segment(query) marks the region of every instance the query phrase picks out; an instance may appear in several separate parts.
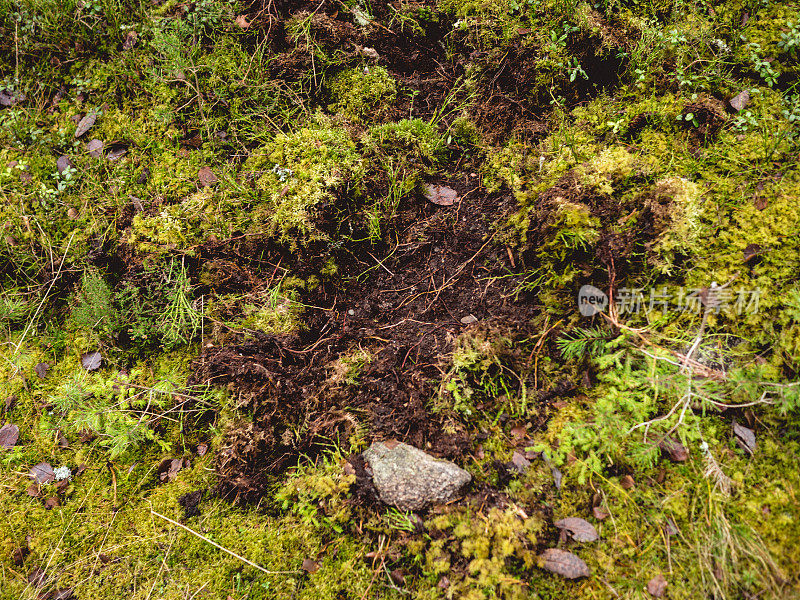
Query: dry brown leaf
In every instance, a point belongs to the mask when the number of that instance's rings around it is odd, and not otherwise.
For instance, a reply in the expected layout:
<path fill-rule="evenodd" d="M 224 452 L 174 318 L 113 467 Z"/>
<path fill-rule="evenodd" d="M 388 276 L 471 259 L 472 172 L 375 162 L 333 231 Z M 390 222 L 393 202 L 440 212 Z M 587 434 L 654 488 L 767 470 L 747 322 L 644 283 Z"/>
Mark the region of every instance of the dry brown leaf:
<path fill-rule="evenodd" d="M 159 480 L 163 482 L 171 482 L 177 477 L 177 473 L 184 467 L 184 463 L 183 459 L 164 459 L 159 465 L 157 469 Z"/>
<path fill-rule="evenodd" d="M 627 490 L 635 487 L 635 481 L 631 475 L 624 475 L 620 480 L 620 484 L 623 489 Z"/>
<path fill-rule="evenodd" d="M 218 181 L 217 177 L 209 167 L 205 166 L 200 168 L 198 174 L 198 178 L 199 182 L 202 187 L 208 187 L 212 185 Z"/>
<path fill-rule="evenodd" d="M 394 584 L 398 586 L 403 586 L 405 582 L 405 573 L 402 569 L 398 568 L 391 571 L 390 576 Z"/>
<path fill-rule="evenodd" d="M 590 570 L 584 561 L 572 553 L 567 551 L 555 548 L 549 548 L 544 551 L 540 557 L 544 562 L 541 567 L 547 571 L 569 579 L 574 579 L 582 577 L 588 577 L 590 574 Z"/>
<path fill-rule="evenodd" d="M 68 156 L 62 154 L 57 160 L 56 166 L 59 174 L 63 174 L 66 169 L 73 166 L 73 164 Z"/>
<path fill-rule="evenodd" d="M 87 149 L 90 156 L 94 158 L 99 158 L 103 152 L 104 144 L 101 140 L 97 139 L 90 140 L 87 145 Z"/>
<path fill-rule="evenodd" d="M 81 119 L 78 124 L 74 136 L 75 138 L 79 138 L 89 131 L 93 126 L 96 122 L 97 116 L 95 113 L 89 113 Z"/>
<path fill-rule="evenodd" d="M 520 474 L 524 474 L 529 467 L 530 467 L 531 463 L 521 452 L 515 451 L 512 456 L 510 465 L 512 469 L 516 471 Z"/>
<path fill-rule="evenodd" d="M 245 16 L 246 15 L 239 15 L 235 18 L 235 22 L 237 26 L 241 29 L 245 29 L 249 28 L 250 24 L 247 20 Z"/>
<path fill-rule="evenodd" d="M 757 443 L 755 434 L 752 429 L 740 425 L 734 421 L 733 424 L 733 431 L 736 437 L 736 443 L 740 448 L 750 455 L 753 455 L 757 447 Z"/>
<path fill-rule="evenodd" d="M 581 518 L 573 517 L 569 517 L 555 522 L 556 527 L 564 531 L 574 540 L 578 542 L 591 542 L 597 540 L 599 536 L 593 525 Z"/>
<path fill-rule="evenodd" d="M 314 573 L 318 570 L 320 565 L 315 561 L 309 558 L 303 559 L 302 569 L 308 573 Z"/>
<path fill-rule="evenodd" d="M 647 585 L 647 590 L 652 596 L 656 598 L 660 598 L 664 595 L 667 586 L 667 582 L 663 574 L 658 574 L 649 581 Z"/>
<path fill-rule="evenodd" d="M 134 31 L 129 31 L 126 35 L 122 48 L 123 51 L 127 51 L 131 49 L 136 45 L 138 38 L 138 33 Z"/>
<path fill-rule="evenodd" d="M 5 423 L 0 429 L 0 449 L 9 450 L 15 446 L 19 437 L 19 427 L 10 423 Z"/>
<path fill-rule="evenodd" d="M 41 485 L 51 483 L 55 478 L 54 470 L 50 464 L 46 462 L 43 462 L 36 465 L 31 469 L 29 474 L 32 479 L 34 479 L 37 484 Z"/>
<path fill-rule="evenodd" d="M 42 568 L 37 566 L 32 569 L 29 573 L 27 577 L 28 583 L 36 588 L 40 588 L 44 586 L 47 580 L 45 572 Z"/>
<path fill-rule="evenodd" d="M 84 368 L 88 371 L 93 371 L 97 370 L 101 367 L 102 363 L 102 355 L 97 351 L 91 351 L 83 354 L 81 358 L 81 363 Z"/>
<path fill-rule="evenodd" d="M 751 98 L 748 90 L 744 90 L 732 98 L 730 99 L 729 103 L 732 108 L 738 112 L 744 109 L 749 103 Z"/>
<path fill-rule="evenodd" d="M 440 206 L 452 206 L 459 198 L 458 193 L 453 189 L 449 187 L 440 185 L 425 185 L 424 195 L 429 201 Z"/>
<path fill-rule="evenodd" d="M 689 455 L 688 451 L 685 446 L 673 438 L 667 436 L 659 445 L 660 449 L 674 462 L 684 462 L 688 459 Z"/>
<path fill-rule="evenodd" d="M 610 516 L 610 512 L 604 508 L 599 506 L 595 506 L 592 510 L 593 515 L 596 519 L 601 521 Z"/>
<path fill-rule="evenodd" d="M 40 379 L 45 379 L 50 368 L 50 365 L 47 363 L 38 363 L 34 368 L 34 370 Z"/>

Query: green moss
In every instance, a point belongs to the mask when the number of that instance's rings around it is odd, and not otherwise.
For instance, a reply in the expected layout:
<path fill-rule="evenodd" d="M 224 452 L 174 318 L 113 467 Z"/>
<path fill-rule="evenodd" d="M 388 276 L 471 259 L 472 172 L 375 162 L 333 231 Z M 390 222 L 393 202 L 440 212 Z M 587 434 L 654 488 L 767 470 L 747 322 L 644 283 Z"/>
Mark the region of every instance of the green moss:
<path fill-rule="evenodd" d="M 360 120 L 369 113 L 374 117 L 379 115 L 397 97 L 397 87 L 395 81 L 384 67 L 378 66 L 371 66 L 361 68 L 347 69 L 333 77 L 328 84 L 329 91 L 332 102 L 328 110 L 342 114 L 354 120 Z"/>

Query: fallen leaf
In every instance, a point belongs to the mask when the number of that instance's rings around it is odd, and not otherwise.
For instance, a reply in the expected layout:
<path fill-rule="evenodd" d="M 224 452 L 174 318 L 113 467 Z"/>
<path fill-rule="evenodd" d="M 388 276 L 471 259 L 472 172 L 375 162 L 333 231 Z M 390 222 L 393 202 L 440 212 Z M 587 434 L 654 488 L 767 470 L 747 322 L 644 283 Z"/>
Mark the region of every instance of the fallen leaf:
<path fill-rule="evenodd" d="M 51 510 L 56 507 L 60 506 L 60 502 L 58 498 L 54 496 L 46 499 L 44 506 L 46 510 Z"/>
<path fill-rule="evenodd" d="M 520 425 L 518 425 L 510 429 L 510 434 L 518 440 L 526 439 L 527 435 L 527 427 Z"/>
<path fill-rule="evenodd" d="M 743 251 L 743 258 L 744 262 L 747 262 L 758 256 L 762 253 L 762 247 L 758 244 L 752 243 L 747 246 Z"/>
<path fill-rule="evenodd" d="M 659 447 L 673 462 L 685 462 L 689 456 L 688 451 L 685 446 L 678 441 L 670 437 L 667 437 L 660 442 Z"/>
<path fill-rule="evenodd" d="M 520 474 L 524 474 L 531 464 L 531 463 L 523 454 L 518 451 L 515 451 L 512 456 L 511 463 L 511 467 Z"/>
<path fill-rule="evenodd" d="M 665 577 L 661 574 L 654 576 L 648 583 L 647 586 L 647 590 L 653 597 L 658 598 L 662 597 L 666 591 L 667 583 Z"/>
<path fill-rule="evenodd" d="M 15 446 L 19 437 L 19 427 L 10 423 L 5 423 L 0 429 L 0 447 L 4 450 L 9 450 Z"/>
<path fill-rule="evenodd" d="M 635 481 L 631 475 L 626 475 L 621 478 L 620 483 L 621 487 L 626 490 L 630 489 L 635 487 Z"/>
<path fill-rule="evenodd" d="M 733 431 L 736 437 L 737 445 L 743 450 L 752 456 L 757 448 L 757 443 L 755 434 L 752 429 L 743 426 L 734 421 L 733 424 Z"/>
<path fill-rule="evenodd" d="M 594 506 L 592 510 L 593 515 L 596 519 L 601 521 L 610 516 L 610 512 L 604 508 L 599 506 Z"/>
<path fill-rule="evenodd" d="M 109 151 L 106 157 L 110 161 L 116 161 L 127 153 L 127 146 L 123 144 L 113 144 L 109 146 Z"/>
<path fill-rule="evenodd" d="M 478 320 L 474 315 L 470 314 L 466 316 L 461 318 L 460 321 L 462 324 L 467 325 L 472 324 L 478 322 Z"/>
<path fill-rule="evenodd" d="M 730 99 L 729 103 L 732 108 L 738 112 L 744 109 L 749 103 L 751 98 L 750 94 L 748 90 L 744 90 L 732 98 Z"/>
<path fill-rule="evenodd" d="M 100 139 L 94 139 L 89 141 L 87 145 L 87 149 L 90 156 L 97 158 L 101 157 L 103 152 L 104 144 Z"/>
<path fill-rule="evenodd" d="M 16 395 L 12 395 L 5 398 L 4 408 L 4 412 L 10 412 L 15 406 L 18 399 Z"/>
<path fill-rule="evenodd" d="M 405 581 L 405 575 L 403 570 L 398 568 L 391 571 L 390 576 L 395 585 L 400 586 L 404 585 Z"/>
<path fill-rule="evenodd" d="M 438 185 L 425 185 L 424 196 L 431 202 L 440 206 L 452 206 L 459 198 L 458 193 L 450 187 Z"/>
<path fill-rule="evenodd" d="M 67 155 L 61 155 L 57 160 L 56 166 L 59 174 L 63 174 L 66 169 L 73 166 L 73 164 Z"/>
<path fill-rule="evenodd" d="M 34 483 L 27 487 L 26 493 L 31 497 L 38 497 L 40 494 L 40 490 L 39 485 L 38 485 Z"/>
<path fill-rule="evenodd" d="M 208 187 L 212 185 L 218 181 L 217 177 L 209 167 L 205 166 L 201 167 L 198 173 L 198 178 L 199 182 L 202 187 Z"/>
<path fill-rule="evenodd" d="M 202 457 L 203 456 L 207 453 L 208 449 L 208 444 L 204 443 L 200 443 L 197 447 L 197 452 L 198 456 Z"/>
<path fill-rule="evenodd" d="M 303 559 L 302 569 L 308 573 L 314 573 L 318 570 L 320 565 L 315 561 L 309 558 Z"/>
<path fill-rule="evenodd" d="M 45 572 L 42 568 L 37 566 L 32 569 L 27 576 L 27 580 L 29 584 L 37 588 L 43 587 L 46 582 Z"/>
<path fill-rule="evenodd" d="M 99 351 L 91 351 L 83 354 L 81 358 L 81 363 L 84 368 L 88 371 L 93 371 L 97 370 L 101 367 L 102 363 L 102 357 Z"/>
<path fill-rule="evenodd" d="M 158 466 L 157 471 L 160 481 L 165 482 L 170 482 L 177 478 L 177 473 L 184 467 L 184 461 L 181 459 L 165 459 Z"/>
<path fill-rule="evenodd" d="M 75 138 L 79 138 L 89 131 L 93 126 L 97 119 L 96 113 L 89 113 L 81 119 L 78 124 L 74 136 Z"/>
<path fill-rule="evenodd" d="M 569 579 L 574 579 L 582 577 L 588 577 L 590 574 L 589 568 L 583 560 L 570 552 L 555 548 L 549 548 L 544 551 L 540 557 L 544 560 L 542 568 L 547 571 Z"/>
<path fill-rule="evenodd" d="M 127 51 L 131 49 L 136 45 L 138 38 L 138 33 L 134 31 L 129 31 L 126 35 L 125 39 L 122 46 L 122 51 Z"/>
<path fill-rule="evenodd" d="M 45 461 L 34 466 L 30 471 L 29 476 L 35 480 L 37 484 L 41 485 L 53 482 L 55 478 L 55 474 L 51 465 Z"/>
<path fill-rule="evenodd" d="M 16 566 L 20 567 L 23 563 L 25 558 L 30 552 L 29 548 L 26 546 L 16 548 L 12 553 L 12 560 Z"/>
<path fill-rule="evenodd" d="M 49 600 L 73 600 L 75 597 L 73 588 L 65 588 L 67 589 L 56 590 Z"/>
<path fill-rule="evenodd" d="M 47 363 L 38 363 L 34 368 L 34 370 L 40 379 L 45 379 L 51 366 Z"/>
<path fill-rule="evenodd" d="M 25 99 L 25 95 L 21 93 L 11 93 L 4 90 L 0 92 L 0 106 L 8 107 L 12 107 L 20 101 Z"/>
<path fill-rule="evenodd" d="M 246 15 L 240 15 L 235 18 L 235 24 L 241 29 L 245 29 L 249 28 L 250 24 L 247 20 L 245 16 Z"/>
<path fill-rule="evenodd" d="M 564 531 L 574 540 L 578 542 L 591 542 L 597 540 L 599 536 L 594 526 L 582 518 L 574 517 L 570 517 L 554 522 L 556 527 Z"/>

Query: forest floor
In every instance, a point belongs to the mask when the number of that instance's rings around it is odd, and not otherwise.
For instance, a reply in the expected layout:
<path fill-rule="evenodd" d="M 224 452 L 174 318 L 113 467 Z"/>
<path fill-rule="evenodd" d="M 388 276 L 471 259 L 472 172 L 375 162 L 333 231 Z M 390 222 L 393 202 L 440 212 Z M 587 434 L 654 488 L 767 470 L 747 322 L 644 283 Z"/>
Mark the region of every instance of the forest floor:
<path fill-rule="evenodd" d="M 567 0 L 314 1 L 0 0 L 0 598 L 114 599 L 619 598 L 800 598 L 800 184 L 800 3 L 793 1 Z M 473 481 L 458 501 L 414 513 L 381 503 L 361 454 L 374 441 L 400 440 L 468 470 Z"/>

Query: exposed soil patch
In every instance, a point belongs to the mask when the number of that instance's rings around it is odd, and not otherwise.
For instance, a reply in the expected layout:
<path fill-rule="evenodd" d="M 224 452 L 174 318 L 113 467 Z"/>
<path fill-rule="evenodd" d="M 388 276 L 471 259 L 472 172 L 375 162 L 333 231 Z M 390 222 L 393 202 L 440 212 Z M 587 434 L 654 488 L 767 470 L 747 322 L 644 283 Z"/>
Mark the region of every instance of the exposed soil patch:
<path fill-rule="evenodd" d="M 458 191 L 461 199 L 451 207 L 441 208 L 420 197 L 408 198 L 399 210 L 395 243 L 384 247 L 358 244 L 343 248 L 341 260 L 347 285 L 321 289 L 305 302 L 314 306 L 303 314 L 309 330 L 293 338 L 256 334 L 248 340 L 236 335 L 226 347 L 207 347 L 195 365 L 194 381 L 228 386 L 238 406 L 253 410 L 253 422 L 242 423 L 230 431 L 219 461 L 222 491 L 242 500 L 260 495 L 271 476 L 292 464 L 300 453 L 310 453 L 325 439 L 343 439 L 365 425 L 373 438 L 397 438 L 442 457 L 456 459 L 473 445 L 469 426 L 447 414 L 431 414 L 428 406 L 456 337 L 469 327 L 493 326 L 514 337 L 528 334 L 538 307 L 523 299 L 514 302 L 515 277 L 497 278 L 513 271 L 509 251 L 494 241 L 494 224 L 514 206 L 508 198 L 483 195 L 468 174 L 443 183 Z M 345 384 L 336 376 L 337 360 L 356 349 L 370 354 L 355 383 Z M 470 315 L 477 321 L 467 326 L 461 320 Z"/>

